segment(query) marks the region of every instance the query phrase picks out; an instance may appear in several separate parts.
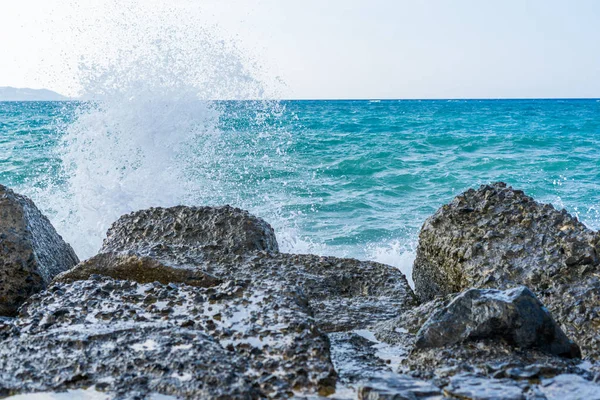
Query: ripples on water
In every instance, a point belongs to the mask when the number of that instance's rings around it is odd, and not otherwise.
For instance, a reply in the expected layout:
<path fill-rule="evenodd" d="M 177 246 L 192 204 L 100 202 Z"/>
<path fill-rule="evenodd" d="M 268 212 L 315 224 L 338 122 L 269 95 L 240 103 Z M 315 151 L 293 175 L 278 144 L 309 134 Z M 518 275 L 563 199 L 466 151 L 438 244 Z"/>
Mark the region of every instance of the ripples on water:
<path fill-rule="evenodd" d="M 600 103 L 595 100 L 552 100 L 474 101 L 285 101 L 277 103 L 249 102 L 219 102 L 208 105 L 219 117 L 212 130 L 200 129 L 187 144 L 187 150 L 178 155 L 178 165 L 167 159 L 164 166 L 183 176 L 181 195 L 156 199 L 156 203 L 230 204 L 246 208 L 268 220 L 276 228 L 283 250 L 293 252 L 312 252 L 377 260 L 398 266 L 408 273 L 412 260 L 418 231 L 423 221 L 439 207 L 467 188 L 499 179 L 524 190 L 535 198 L 574 213 L 591 228 L 600 228 Z M 0 182 L 32 196 L 42 208 L 54 218 L 64 214 L 63 206 L 100 207 L 98 199 L 91 198 L 63 204 L 52 197 L 57 190 L 69 191 L 69 177 L 57 148 L 61 138 L 78 117 L 79 103 L 0 103 Z M 55 221 L 63 236 L 75 243 L 81 256 L 89 256 L 101 239 L 101 230 L 88 230 L 90 247 L 81 244 L 80 234 L 59 221 Z M 108 170 L 126 168 L 118 162 L 108 158 Z M 105 202 L 112 192 L 102 192 L 104 206 L 119 204 L 115 199 Z M 136 190 L 140 196 L 150 196 L 145 191 L 143 183 Z M 136 179 L 147 178 L 150 186 L 151 176 L 137 173 Z M 103 232 L 110 221 L 97 221 Z M 179 124 L 170 124 L 169 129 L 178 129 Z M 89 161 L 84 168 L 96 168 Z M 191 129 L 189 124 L 183 124 L 181 129 Z"/>

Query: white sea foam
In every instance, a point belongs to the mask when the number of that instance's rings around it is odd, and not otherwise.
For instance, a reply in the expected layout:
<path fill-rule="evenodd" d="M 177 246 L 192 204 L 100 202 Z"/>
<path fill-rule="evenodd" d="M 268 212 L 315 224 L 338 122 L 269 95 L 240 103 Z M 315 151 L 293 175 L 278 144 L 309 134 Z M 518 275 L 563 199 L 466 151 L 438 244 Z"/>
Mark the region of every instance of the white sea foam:
<path fill-rule="evenodd" d="M 153 206 L 171 206 L 179 204 L 212 204 L 223 183 L 219 172 L 208 169 L 220 155 L 210 144 L 218 142 L 220 110 L 211 100 L 218 98 L 254 98 L 262 96 L 262 87 L 246 66 L 249 62 L 235 47 L 172 8 L 168 12 L 140 6 L 141 2 L 132 1 L 124 12 L 118 1 L 98 17 L 106 30 L 85 30 L 97 47 L 82 56 L 78 79 L 82 97 L 90 101 L 79 106 L 74 120 L 61 128 L 62 134 L 57 156 L 63 161 L 60 179 L 53 178 L 47 189 L 32 195 L 50 216 L 57 229 L 74 248 L 81 258 L 89 257 L 97 251 L 109 226 L 122 214 Z"/>
<path fill-rule="evenodd" d="M 410 286 L 414 289 L 414 283 L 412 279 L 412 268 L 416 256 L 415 243 L 410 242 L 404 243 L 397 240 L 394 240 L 390 242 L 367 247 L 367 258 L 385 264 L 391 265 L 399 269 L 406 277 Z"/>

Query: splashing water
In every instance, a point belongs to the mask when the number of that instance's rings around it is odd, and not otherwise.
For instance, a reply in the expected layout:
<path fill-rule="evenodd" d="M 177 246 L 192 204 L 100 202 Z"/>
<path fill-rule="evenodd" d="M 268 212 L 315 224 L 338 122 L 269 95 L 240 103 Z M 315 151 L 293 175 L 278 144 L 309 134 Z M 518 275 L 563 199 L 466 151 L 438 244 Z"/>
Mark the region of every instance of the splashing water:
<path fill-rule="evenodd" d="M 42 193 L 36 195 L 50 212 L 58 229 L 74 247 L 81 257 L 89 257 L 96 252 L 107 229 L 121 214 L 153 206 L 171 206 L 179 204 L 211 204 L 223 199 L 223 171 L 217 171 L 230 152 L 218 126 L 223 113 L 223 105 L 215 102 L 214 98 L 254 98 L 262 96 L 262 87 L 245 66 L 245 59 L 231 43 L 216 39 L 214 35 L 172 9 L 151 10 L 130 2 L 128 12 L 123 12 L 118 3 L 110 3 L 102 25 L 109 26 L 108 34 L 86 40 L 100 44 L 91 54 L 82 55 L 79 70 L 80 96 L 88 101 L 78 104 L 72 120 L 62 126 L 57 152 L 62 164 L 61 179 L 52 179 L 53 183 Z M 255 109 L 268 113 L 277 106 L 264 102 L 254 102 Z M 252 141 L 245 141 L 246 151 L 253 154 Z M 272 136 L 264 134 L 262 140 L 271 140 Z"/>

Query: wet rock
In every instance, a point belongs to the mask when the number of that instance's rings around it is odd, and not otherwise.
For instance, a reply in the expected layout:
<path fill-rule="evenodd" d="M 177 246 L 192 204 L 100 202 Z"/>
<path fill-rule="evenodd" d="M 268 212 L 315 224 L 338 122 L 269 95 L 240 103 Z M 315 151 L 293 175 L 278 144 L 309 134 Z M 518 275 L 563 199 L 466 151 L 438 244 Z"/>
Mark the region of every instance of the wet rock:
<path fill-rule="evenodd" d="M 127 280 L 142 283 L 160 282 L 166 285 L 170 283 L 180 283 L 197 287 L 209 287 L 217 285 L 222 282 L 216 278 L 196 269 L 176 268 L 165 265 L 152 258 L 133 254 L 119 253 L 102 253 L 79 264 L 74 268 L 64 272 L 55 277 L 54 281 L 69 283 L 78 280 L 87 280 L 93 275 L 99 274 L 121 280 Z"/>
<path fill-rule="evenodd" d="M 465 341 L 499 337 L 520 348 L 538 348 L 548 353 L 570 358 L 577 358 L 581 356 L 578 346 L 567 338 L 554 321 L 549 313 L 530 290 L 524 286 L 504 291 L 489 289 L 470 289 L 453 299 L 449 305 L 435 312 L 425 323 L 417 334 L 416 347 L 421 348 L 441 347 Z"/>
<path fill-rule="evenodd" d="M 13 393 L 81 388 L 94 385 L 104 391 L 126 397 L 136 395 L 142 398 L 152 392 L 189 398 L 288 398 L 294 392 L 327 395 L 335 391 L 335 372 L 330 362 L 328 338 L 316 329 L 301 294 L 280 290 L 272 283 L 231 281 L 209 288 L 192 287 L 185 285 L 141 284 L 98 276 L 89 279 L 68 284 L 55 283 L 46 291 L 34 296 L 22 307 L 20 317 L 11 321 L 12 331 L 8 332 L 0 347 L 0 385 Z"/>
<path fill-rule="evenodd" d="M 338 385 L 356 388 L 358 399 L 426 399 L 433 400 L 442 398 L 441 390 L 431 383 L 406 375 L 397 375 L 398 364 L 400 360 L 407 356 L 407 351 L 401 346 L 390 346 L 377 340 L 369 330 L 357 330 L 350 332 L 338 332 L 329 334 L 331 346 L 331 357 L 339 377 Z M 354 399 L 354 395 L 347 397 Z"/>
<path fill-rule="evenodd" d="M 381 377 L 390 375 L 397 369 L 398 365 L 397 360 L 407 355 L 403 348 L 391 349 L 398 350 L 398 354 L 391 354 L 389 345 L 383 344 L 363 331 L 357 332 L 338 332 L 329 334 L 331 346 L 331 357 L 340 380 L 343 384 L 351 385 Z"/>
<path fill-rule="evenodd" d="M 477 190 L 469 190 L 455 198 L 452 203 L 444 206 L 425 222 L 421 231 L 413 273 L 417 295 L 425 301 L 437 296 L 460 292 L 472 287 L 505 289 L 521 285 L 529 287 L 549 310 L 564 332 L 580 346 L 585 357 L 600 358 L 600 337 L 596 333 L 600 320 L 600 258 L 600 235 L 588 229 L 574 217 L 549 205 L 537 203 L 521 191 L 510 188 L 503 183 L 482 186 Z"/>
<path fill-rule="evenodd" d="M 273 280 L 284 286 L 300 290 L 306 296 L 308 304 L 321 330 L 328 332 L 348 331 L 392 318 L 416 305 L 416 299 L 405 277 L 398 269 L 380 263 L 311 255 L 281 254 L 269 254 L 261 252 L 244 257 L 239 257 L 235 259 L 224 257 L 216 259 L 208 264 L 198 264 L 204 270 L 219 278 L 243 277 L 255 281 Z"/>
<path fill-rule="evenodd" d="M 393 319 L 375 324 L 371 329 L 378 340 L 389 345 L 392 349 L 405 349 L 406 355 L 401 361 L 398 370 L 417 378 L 431 380 L 441 387 L 448 385 L 451 378 L 458 375 L 475 375 L 485 379 L 504 379 L 534 381 L 566 373 L 578 374 L 589 379 L 594 375 L 583 366 L 580 360 L 560 357 L 535 348 L 519 348 L 502 336 L 494 336 L 465 341 L 438 348 L 416 348 L 417 333 L 434 315 L 447 307 L 458 294 L 437 298 L 405 312 Z"/>
<path fill-rule="evenodd" d="M 477 376 L 471 376 L 466 374 L 452 378 L 449 385 L 444 388 L 444 393 L 455 398 L 479 400 L 562 400 L 566 399 L 573 400 L 600 400 L 600 385 L 585 379 L 579 375 L 569 374 L 559 375 L 549 379 L 543 379 L 540 385 L 538 381 L 515 381 L 507 379 L 489 379 Z"/>
<path fill-rule="evenodd" d="M 74 266 L 78 261 L 77 257 L 71 247 L 60 237 L 46 217 L 40 212 L 32 201 L 26 197 L 18 194 L 4 186 L 0 185 L 0 316 L 10 316 L 15 315 L 19 306 L 31 295 L 45 288 L 54 276 Z"/>
<path fill-rule="evenodd" d="M 411 377 L 399 375 L 393 376 L 392 375 L 383 378 L 373 379 L 362 384 L 358 390 L 358 400 L 414 400 L 418 399 L 435 400 L 441 400 L 443 397 L 441 390 L 428 382 L 417 380 Z"/>
<path fill-rule="evenodd" d="M 142 255 L 151 255 L 153 251 L 168 248 L 174 249 L 179 253 L 190 252 L 196 255 L 202 254 L 209 255 L 213 253 L 232 254 L 242 254 L 254 251 L 278 252 L 278 247 L 273 228 L 263 220 L 254 216 L 243 210 L 229 206 L 217 207 L 192 207 L 179 206 L 170 208 L 152 208 L 131 213 L 123 216 L 112 225 L 103 244 L 100 253 L 130 251 L 135 251 Z"/>
<path fill-rule="evenodd" d="M 581 400 L 600 400 L 600 386 L 598 383 L 587 380 L 580 376 L 572 374 L 566 374 L 564 375 L 560 375 L 550 379 L 543 379 L 540 390 L 547 400 L 562 400 L 566 399 Z"/>
<path fill-rule="evenodd" d="M 505 379 L 490 379 L 481 377 L 465 375 L 460 375 L 453 378 L 448 386 L 444 388 L 444 394 L 460 399 L 481 400 L 525 400 L 532 397 L 525 394 L 529 391 L 529 385 Z"/>

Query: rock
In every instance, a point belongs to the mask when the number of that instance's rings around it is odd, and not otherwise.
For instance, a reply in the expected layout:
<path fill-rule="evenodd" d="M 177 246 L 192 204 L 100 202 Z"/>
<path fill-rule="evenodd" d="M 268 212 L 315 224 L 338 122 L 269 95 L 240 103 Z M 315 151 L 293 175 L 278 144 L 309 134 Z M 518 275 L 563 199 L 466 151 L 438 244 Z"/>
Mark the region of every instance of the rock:
<path fill-rule="evenodd" d="M 585 379 L 578 375 L 570 374 L 563 374 L 550 379 L 546 379 L 542 380 L 542 384 L 540 390 L 548 400 L 562 400 L 566 399 L 579 400 L 600 400 L 600 385 Z"/>
<path fill-rule="evenodd" d="M 235 277 L 257 281 L 273 281 L 285 287 L 296 288 L 304 294 L 320 329 L 326 332 L 336 332 L 362 328 L 379 321 L 391 318 L 413 307 L 416 303 L 416 299 L 404 275 L 396 268 L 380 263 L 311 255 L 283 254 L 269 254 L 262 252 L 238 258 L 223 257 L 215 259 L 209 263 L 198 264 L 201 269 L 221 279 Z"/>
<path fill-rule="evenodd" d="M 444 393 L 455 398 L 479 400 L 523 400 L 527 399 L 552 400 L 600 400 L 600 385 L 573 374 L 562 374 L 549 379 L 543 379 L 540 385 L 534 385 L 526 381 L 514 381 L 506 379 L 489 379 L 482 377 L 463 375 L 457 376 L 452 379 L 449 385 L 444 388 Z"/>
<path fill-rule="evenodd" d="M 465 341 L 499 337 L 520 348 L 538 348 L 548 353 L 570 358 L 578 358 L 582 356 L 577 345 L 568 339 L 556 324 L 549 313 L 530 290 L 524 286 L 504 291 L 489 289 L 470 289 L 457 296 L 448 306 L 435 312 L 425 323 L 417 334 L 416 348 L 444 347 Z"/>
<path fill-rule="evenodd" d="M 382 359 L 377 354 L 376 343 L 354 332 L 336 332 L 328 335 L 330 340 L 332 361 L 340 379 L 347 384 L 355 384 L 361 381 L 370 379 L 394 372 L 390 366 Z"/>
<path fill-rule="evenodd" d="M 287 398 L 294 392 L 327 395 L 335 392 L 335 372 L 331 364 L 328 338 L 319 332 L 311 318 L 302 294 L 281 290 L 272 282 L 229 281 L 217 286 L 207 288 L 155 283 L 143 284 L 97 276 L 88 280 L 54 284 L 46 291 L 32 297 L 23 305 L 19 318 L 9 322 L 11 327 L 0 347 L 0 386 L 14 393 L 82 388 L 94 385 L 103 391 L 125 397 L 143 397 L 152 392 L 186 398 L 222 399 Z"/>
<path fill-rule="evenodd" d="M 419 244 L 413 271 L 416 293 L 424 301 L 443 295 L 460 292 L 472 287 L 505 289 L 521 285 L 529 287 L 548 308 L 567 336 L 579 344 L 584 356 L 594 359 L 600 358 L 600 336 L 596 334 L 600 321 L 600 235 L 588 229 L 574 217 L 549 205 L 539 204 L 519 190 L 515 190 L 502 183 L 481 186 L 478 190 L 470 190 L 456 197 L 451 204 L 444 206 L 425 222 L 419 236 Z"/>
<path fill-rule="evenodd" d="M 74 268 L 64 272 L 55 277 L 54 281 L 69 283 L 78 280 L 87 280 L 93 275 L 99 274 L 116 279 L 134 281 L 138 283 L 147 283 L 158 282 L 163 284 L 180 283 L 197 287 L 210 287 L 222 283 L 218 279 L 196 269 L 176 268 L 165 265 L 149 257 L 118 253 L 101 253 L 79 264 Z"/>
<path fill-rule="evenodd" d="M 389 376 L 385 378 L 373 379 L 362 384 L 358 390 L 358 400 L 414 400 L 418 399 L 429 400 L 441 400 L 443 397 L 441 390 L 428 382 L 417 380 L 412 377 L 397 375 L 395 376 Z"/>
<path fill-rule="evenodd" d="M 442 398 L 441 390 L 432 384 L 410 376 L 394 374 L 398 367 L 398 362 L 407 356 L 407 351 L 402 347 L 393 347 L 378 341 L 369 330 L 357 330 L 352 332 L 338 332 L 329 334 L 331 346 L 331 357 L 340 380 L 341 384 L 350 387 L 357 387 L 358 399 L 371 399 L 375 400 L 394 399 L 421 399 L 436 400 Z"/>
<path fill-rule="evenodd" d="M 16 314 L 18 308 L 29 296 L 44 289 L 55 275 L 69 269 L 78 263 L 78 259 L 71 247 L 60 237 L 46 217 L 40 212 L 32 201 L 26 197 L 18 194 L 4 186 L 0 185 L 0 316 L 11 316 Z"/>
<path fill-rule="evenodd" d="M 420 379 L 432 380 L 438 387 L 446 387 L 453 376 L 479 376 L 477 385 L 482 385 L 486 379 L 503 379 L 533 381 L 552 377 L 564 373 L 581 375 L 590 380 L 593 376 L 582 364 L 580 360 L 560 357 L 535 348 L 518 348 L 501 336 L 494 336 L 450 344 L 440 348 L 436 347 L 416 348 L 417 335 L 425 323 L 433 318 L 435 314 L 441 312 L 459 295 L 455 294 L 437 298 L 409 310 L 390 320 L 375 324 L 371 329 L 378 340 L 388 345 L 398 353 L 403 348 L 407 356 L 401 360 L 398 371 Z"/>
<path fill-rule="evenodd" d="M 255 251 L 278 252 L 278 247 L 273 228 L 263 220 L 252 215 L 245 211 L 230 206 L 216 207 L 192 207 L 179 206 L 170 208 L 152 208 L 131 213 L 120 218 L 110 227 L 100 253 L 134 251 L 144 255 L 149 255 L 156 249 L 170 249 L 182 255 L 187 252 L 207 256 L 214 253 L 231 254 L 242 254 Z"/>
<path fill-rule="evenodd" d="M 460 375 L 451 379 L 450 384 L 444 388 L 444 393 L 448 396 L 454 398 L 476 400 L 526 400 L 527 397 L 532 398 L 529 396 L 526 397 L 525 393 L 529 391 L 529 385 L 505 379 L 489 379 L 481 377 L 466 375 Z"/>

